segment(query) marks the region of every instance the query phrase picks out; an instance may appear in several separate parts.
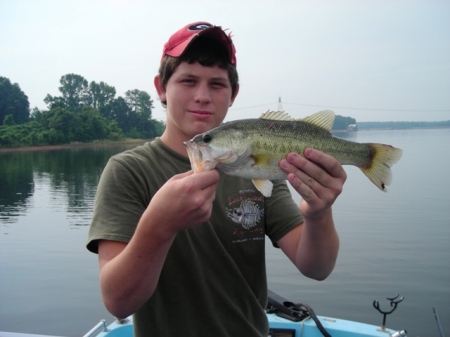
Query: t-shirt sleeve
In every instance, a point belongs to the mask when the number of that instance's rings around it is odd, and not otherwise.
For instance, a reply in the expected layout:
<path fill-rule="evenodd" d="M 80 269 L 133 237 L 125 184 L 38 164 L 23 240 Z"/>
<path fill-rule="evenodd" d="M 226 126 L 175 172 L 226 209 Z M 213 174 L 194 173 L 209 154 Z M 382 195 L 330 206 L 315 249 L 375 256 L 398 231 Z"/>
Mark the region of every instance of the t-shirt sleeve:
<path fill-rule="evenodd" d="M 93 217 L 88 237 L 87 249 L 92 252 L 98 253 L 98 240 L 109 240 L 125 242 L 130 242 L 140 218 L 147 206 L 149 201 L 145 191 L 145 184 L 138 178 L 139 174 L 134 171 L 136 166 L 129 162 L 132 158 L 115 156 L 109 160 L 102 174 L 99 182 L 94 206 Z"/>
<path fill-rule="evenodd" d="M 266 221 L 266 233 L 271 240 L 273 245 L 278 248 L 276 242 L 289 232 L 294 228 L 303 222 L 303 217 L 300 212 L 299 207 L 292 198 L 291 193 L 285 181 L 274 182 L 273 195 L 266 199 L 265 211 Z"/>

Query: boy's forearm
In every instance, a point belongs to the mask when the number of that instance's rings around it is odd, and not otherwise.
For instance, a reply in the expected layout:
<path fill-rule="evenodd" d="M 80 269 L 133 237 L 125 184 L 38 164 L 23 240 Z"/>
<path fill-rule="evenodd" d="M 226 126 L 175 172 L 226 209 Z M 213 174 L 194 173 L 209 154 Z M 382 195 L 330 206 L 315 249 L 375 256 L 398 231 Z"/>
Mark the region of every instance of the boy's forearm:
<path fill-rule="evenodd" d="M 138 225 L 135 233 L 132 239 L 123 249 L 119 254 L 110 260 L 101 264 L 100 281 L 104 303 L 108 310 L 115 316 L 121 318 L 127 317 L 137 311 L 152 295 L 157 286 L 162 268 L 168 252 L 175 236 L 162 238 L 156 234 L 153 236 L 150 229 L 140 230 L 142 226 Z"/>
<path fill-rule="evenodd" d="M 302 273 L 309 277 L 319 280 L 323 280 L 328 277 L 333 270 L 337 259 L 339 247 L 339 237 L 334 225 L 331 209 L 320 218 L 312 220 L 305 217 L 303 225 L 302 236 L 297 251 L 296 265 Z"/>

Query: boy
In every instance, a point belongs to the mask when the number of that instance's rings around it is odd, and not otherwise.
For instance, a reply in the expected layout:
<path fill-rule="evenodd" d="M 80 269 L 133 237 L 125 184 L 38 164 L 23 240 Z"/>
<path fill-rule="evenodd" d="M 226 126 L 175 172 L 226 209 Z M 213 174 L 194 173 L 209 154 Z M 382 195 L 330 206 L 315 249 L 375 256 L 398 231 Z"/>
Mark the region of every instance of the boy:
<path fill-rule="evenodd" d="M 266 199 L 254 188 L 250 180 L 225 175 L 215 170 L 193 174 L 183 142 L 196 135 L 217 126 L 223 121 L 239 90 L 235 48 L 230 35 L 218 27 L 205 22 L 195 22 L 184 27 L 172 35 L 164 47 L 159 72 L 154 81 L 159 98 L 167 110 L 166 129 L 161 137 L 134 149 L 112 157 L 105 168 L 99 184 L 87 249 L 99 254 L 100 280 L 104 303 L 113 316 L 124 317 L 134 313 L 135 336 L 267 336 L 268 325 L 264 310 L 267 300 L 264 237 L 268 236 L 306 276 L 320 280 L 326 278 L 334 268 L 339 244 L 331 213 L 331 206 L 341 191 L 346 177 L 341 165 L 333 158 L 310 148 L 301 156 L 292 152 L 278 164 L 288 175 L 289 182 L 302 197 L 300 207 L 295 205 L 285 182 L 275 183 L 272 197 Z"/>

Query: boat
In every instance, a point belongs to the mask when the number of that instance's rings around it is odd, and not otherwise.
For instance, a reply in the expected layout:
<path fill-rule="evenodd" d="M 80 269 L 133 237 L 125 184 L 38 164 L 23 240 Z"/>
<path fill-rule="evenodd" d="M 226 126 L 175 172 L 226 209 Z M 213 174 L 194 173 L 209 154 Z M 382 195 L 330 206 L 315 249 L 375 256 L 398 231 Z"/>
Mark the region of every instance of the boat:
<path fill-rule="evenodd" d="M 306 304 L 291 302 L 269 290 L 269 298 L 266 313 L 269 323 L 270 328 L 269 337 L 377 337 L 407 337 L 407 330 L 395 330 L 389 329 L 384 326 L 386 315 L 392 313 L 393 310 L 389 312 L 383 312 L 379 310 L 384 315 L 383 320 L 383 326 L 378 326 L 354 321 L 322 316 L 317 316 L 312 308 Z M 102 320 L 82 337 L 133 337 L 133 320 L 131 316 L 124 319 L 116 320 L 108 325 L 106 320 Z M 56 337 L 54 336 L 48 336 L 0 332 L 0 337 Z M 395 306 L 402 300 L 396 301 L 397 297 L 391 299 L 391 307 Z M 374 301 L 374 306 L 377 307 L 378 302 Z"/>
<path fill-rule="evenodd" d="M 358 322 L 322 316 L 316 316 L 312 308 L 305 304 L 296 304 L 288 301 L 284 298 L 269 290 L 269 298 L 266 310 L 270 328 L 269 337 L 367 337 L 407 337 L 407 330 L 401 330 L 395 331 L 387 328 Z M 123 320 L 117 320 L 108 326 L 104 320 L 101 321 L 83 337 L 133 337 L 132 317 Z M 385 316 L 382 322 L 385 323 Z"/>

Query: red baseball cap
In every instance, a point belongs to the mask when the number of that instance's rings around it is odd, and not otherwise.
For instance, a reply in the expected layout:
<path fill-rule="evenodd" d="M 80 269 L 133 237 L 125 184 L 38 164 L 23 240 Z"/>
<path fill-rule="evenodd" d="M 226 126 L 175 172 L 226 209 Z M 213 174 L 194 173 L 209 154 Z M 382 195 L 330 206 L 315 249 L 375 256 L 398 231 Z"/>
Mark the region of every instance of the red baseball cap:
<path fill-rule="evenodd" d="M 234 45 L 231 38 L 231 34 L 227 34 L 220 26 L 215 26 L 206 22 L 196 22 L 187 25 L 173 34 L 165 44 L 163 50 L 162 58 L 166 55 L 174 57 L 179 57 L 196 37 L 201 36 L 207 36 L 215 39 L 221 42 L 225 47 L 228 52 L 230 63 L 236 65 L 236 53 Z"/>

